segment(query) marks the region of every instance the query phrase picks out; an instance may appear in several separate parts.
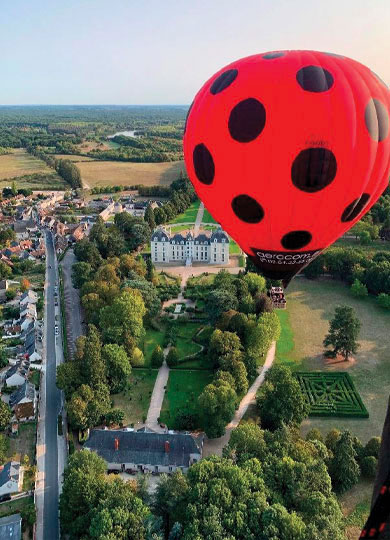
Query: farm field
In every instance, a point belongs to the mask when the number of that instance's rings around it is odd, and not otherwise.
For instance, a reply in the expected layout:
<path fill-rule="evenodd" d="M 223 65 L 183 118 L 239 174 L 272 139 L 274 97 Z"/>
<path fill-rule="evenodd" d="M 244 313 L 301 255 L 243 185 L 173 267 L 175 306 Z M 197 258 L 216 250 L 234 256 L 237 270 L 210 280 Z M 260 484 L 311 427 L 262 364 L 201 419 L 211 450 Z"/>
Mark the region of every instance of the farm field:
<path fill-rule="evenodd" d="M 158 370 L 154 369 L 143 369 L 135 368 L 132 372 L 128 380 L 128 388 L 124 390 L 120 393 L 112 396 L 114 402 L 114 406 L 118 407 L 124 411 L 125 415 L 123 422 L 124 425 L 134 424 L 138 422 L 143 422 L 146 417 L 150 402 L 150 398 L 152 393 Z"/>
<path fill-rule="evenodd" d="M 184 165 L 182 161 L 178 162 L 146 163 L 123 162 L 107 161 L 80 161 L 77 166 L 80 170 L 83 182 L 91 188 L 96 186 L 119 185 L 127 186 L 141 184 L 146 186 L 163 185 L 168 186 L 173 181 L 179 178 L 180 171 L 184 171 Z"/>
<path fill-rule="evenodd" d="M 69 160 L 73 162 L 92 161 L 94 159 L 87 156 L 76 155 L 60 154 L 56 154 L 53 156 L 57 159 L 60 159 Z"/>
<path fill-rule="evenodd" d="M 0 156 L 0 189 L 10 184 L 9 179 L 15 178 L 16 188 L 30 188 L 35 190 L 40 189 L 66 189 L 67 185 L 55 172 L 55 171 L 47 166 L 44 162 L 29 154 L 23 149 L 16 149 L 10 154 Z M 36 174 L 42 175 L 41 179 L 27 178 L 17 178 L 23 176 Z"/>
<path fill-rule="evenodd" d="M 165 423 L 170 428 L 174 428 L 176 420 L 176 416 L 180 411 L 185 410 L 192 414 L 197 414 L 197 398 L 202 392 L 205 386 L 211 382 L 213 375 L 213 371 L 170 370 L 169 378 L 160 416 L 161 422 Z"/>
<path fill-rule="evenodd" d="M 390 348 L 390 314 L 380 309 L 373 298 L 361 300 L 353 297 L 346 286 L 339 282 L 327 279 L 312 281 L 299 277 L 292 283 L 287 291 L 287 310 L 279 315 L 282 320 L 282 334 L 277 346 L 277 361 L 289 365 L 292 369 L 301 371 L 326 370 L 340 371 L 347 370 L 351 377 L 370 415 L 369 419 L 325 418 L 311 418 L 304 421 L 301 427 L 304 433 L 316 426 L 324 433 L 334 427 L 338 429 L 348 429 L 365 443 L 371 436 L 379 436 L 381 433 L 390 391 L 390 365 L 388 352 Z M 323 349 L 322 342 L 328 330 L 329 320 L 333 317 L 335 306 L 345 304 L 353 307 L 362 324 L 359 339 L 361 346 L 356 356 L 356 362 L 345 367 L 339 363 L 325 365 L 322 354 Z"/>

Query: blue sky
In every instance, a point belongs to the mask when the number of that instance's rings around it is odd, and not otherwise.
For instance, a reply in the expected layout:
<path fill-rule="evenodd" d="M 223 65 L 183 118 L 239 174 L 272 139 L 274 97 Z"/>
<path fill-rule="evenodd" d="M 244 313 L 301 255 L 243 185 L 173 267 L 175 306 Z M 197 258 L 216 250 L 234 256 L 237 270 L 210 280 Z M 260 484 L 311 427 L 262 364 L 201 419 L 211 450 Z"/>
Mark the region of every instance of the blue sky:
<path fill-rule="evenodd" d="M 312 49 L 337 52 L 362 61 L 390 84 L 390 0 L 110 0 L 1 0 L 0 23 L 1 76 L 0 91 L 0 104 L 188 104 L 206 79 L 225 64 L 244 56 L 273 49 Z"/>

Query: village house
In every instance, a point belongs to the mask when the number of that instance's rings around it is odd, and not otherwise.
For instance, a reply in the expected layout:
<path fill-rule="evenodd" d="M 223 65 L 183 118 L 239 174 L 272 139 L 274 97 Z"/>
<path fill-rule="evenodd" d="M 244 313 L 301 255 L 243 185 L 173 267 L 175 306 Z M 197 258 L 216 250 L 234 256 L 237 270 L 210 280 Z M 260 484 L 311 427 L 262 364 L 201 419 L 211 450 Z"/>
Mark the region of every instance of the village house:
<path fill-rule="evenodd" d="M 25 240 L 29 238 L 30 232 L 38 230 L 37 229 L 37 227 L 34 221 L 30 220 L 23 220 L 21 221 L 15 221 L 13 224 L 13 228 L 15 232 L 16 238 L 19 240 Z"/>
<path fill-rule="evenodd" d="M 203 442 L 198 443 L 191 435 L 182 433 L 156 433 L 151 431 L 115 430 L 94 429 L 90 433 L 89 437 L 83 447 L 95 452 L 105 460 L 108 470 L 130 471 L 167 473 L 171 473 L 179 469 L 186 472 L 190 466 L 201 459 Z"/>
<path fill-rule="evenodd" d="M 35 291 L 29 290 L 22 294 L 22 295 L 20 299 L 20 306 L 24 306 L 28 304 L 36 304 L 38 301 L 38 295 Z"/>
<path fill-rule="evenodd" d="M 30 411 L 32 411 L 32 415 L 27 418 L 26 419 L 34 418 L 36 411 L 36 406 L 37 398 L 34 384 L 26 381 L 22 385 L 15 390 L 9 397 L 9 404 L 12 410 L 16 413 L 16 408 L 20 409 L 19 405 L 26 404 L 31 404 Z"/>
<path fill-rule="evenodd" d="M 21 514 L 14 514 L 0 518 L 0 540 L 21 540 L 21 523 L 22 521 Z"/>
<path fill-rule="evenodd" d="M 1 466 L 0 467 L 0 496 L 8 494 L 18 493 L 22 487 L 22 476 L 20 469 L 20 462 L 15 461 L 11 461 Z"/>
<path fill-rule="evenodd" d="M 195 236 L 193 230 L 185 231 L 171 235 L 165 227 L 157 227 L 153 233 L 151 239 L 151 255 L 153 263 L 173 263 L 190 265 L 194 262 L 202 262 L 208 264 L 214 265 L 229 264 L 229 237 L 222 229 L 218 228 L 213 231 L 201 231 Z"/>
<path fill-rule="evenodd" d="M 4 377 L 4 381 L 7 387 L 11 387 L 16 386 L 20 386 L 25 383 L 28 375 L 29 369 L 29 360 L 21 360 L 13 366 L 12 366 L 5 372 Z"/>

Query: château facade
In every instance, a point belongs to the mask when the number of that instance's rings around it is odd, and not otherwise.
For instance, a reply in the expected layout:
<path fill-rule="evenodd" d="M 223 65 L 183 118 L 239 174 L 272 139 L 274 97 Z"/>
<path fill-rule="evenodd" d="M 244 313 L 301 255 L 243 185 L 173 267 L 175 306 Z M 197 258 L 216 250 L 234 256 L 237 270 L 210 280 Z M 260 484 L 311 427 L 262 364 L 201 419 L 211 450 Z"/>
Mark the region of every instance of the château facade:
<path fill-rule="evenodd" d="M 169 231 L 163 227 L 159 227 L 153 231 L 151 239 L 151 258 L 154 263 L 183 263 L 187 265 L 197 262 L 214 265 L 229 264 L 229 237 L 223 230 L 219 228 L 213 231 L 199 231 L 196 236 L 193 230 L 185 231 L 171 235 Z"/>

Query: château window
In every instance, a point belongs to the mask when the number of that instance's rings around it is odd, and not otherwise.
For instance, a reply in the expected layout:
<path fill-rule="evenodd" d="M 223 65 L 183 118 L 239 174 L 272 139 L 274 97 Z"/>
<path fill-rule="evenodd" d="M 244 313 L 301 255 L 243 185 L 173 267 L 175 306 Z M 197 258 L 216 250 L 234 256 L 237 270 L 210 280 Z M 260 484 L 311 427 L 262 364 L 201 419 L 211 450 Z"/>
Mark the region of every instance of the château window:
<path fill-rule="evenodd" d="M 225 243 L 225 239 L 222 239 L 222 243 Z"/>
<path fill-rule="evenodd" d="M 155 237 L 154 240 L 156 243 L 158 241 L 157 237 Z"/>

